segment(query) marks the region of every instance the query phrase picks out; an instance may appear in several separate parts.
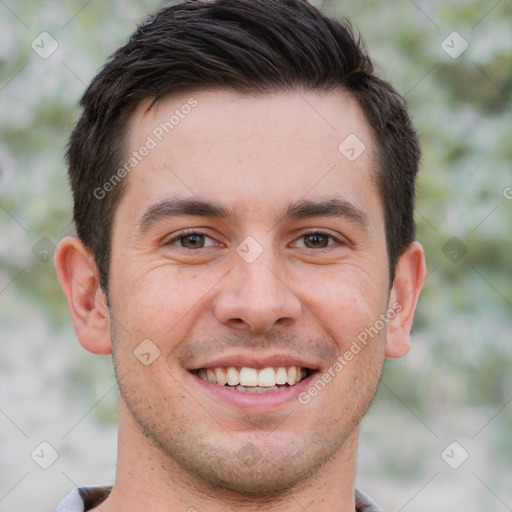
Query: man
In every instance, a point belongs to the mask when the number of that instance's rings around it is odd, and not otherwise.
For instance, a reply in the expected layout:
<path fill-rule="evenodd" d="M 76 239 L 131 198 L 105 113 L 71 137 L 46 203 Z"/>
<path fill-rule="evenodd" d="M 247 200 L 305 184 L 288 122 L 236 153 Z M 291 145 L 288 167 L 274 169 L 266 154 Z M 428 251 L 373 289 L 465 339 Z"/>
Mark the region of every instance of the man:
<path fill-rule="evenodd" d="M 77 236 L 63 239 L 56 253 L 56 265 L 80 343 L 93 354 L 112 354 L 119 386 L 119 436 L 117 476 L 113 486 L 75 490 L 57 511 L 275 511 L 346 512 L 379 510 L 376 504 L 354 488 L 359 425 L 376 392 L 385 357 L 400 357 L 407 352 L 415 307 L 425 275 L 424 253 L 414 236 L 413 206 L 415 177 L 420 153 L 417 138 L 400 95 L 373 74 L 371 61 L 346 22 L 333 21 L 303 0 L 221 0 L 212 2 L 190 1 L 165 9 L 143 24 L 97 75 L 82 99 L 83 113 L 71 137 L 68 154 Z"/>

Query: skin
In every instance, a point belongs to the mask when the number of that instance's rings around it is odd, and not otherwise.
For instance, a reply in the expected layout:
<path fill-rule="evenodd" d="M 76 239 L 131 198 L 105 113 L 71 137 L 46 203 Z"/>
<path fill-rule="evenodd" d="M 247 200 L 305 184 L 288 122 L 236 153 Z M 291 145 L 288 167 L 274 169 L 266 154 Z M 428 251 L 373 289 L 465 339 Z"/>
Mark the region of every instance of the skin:
<path fill-rule="evenodd" d="M 374 397 L 385 357 L 400 357 L 408 351 L 413 315 L 425 274 L 424 252 L 418 242 L 411 243 L 400 259 L 393 284 L 389 279 L 383 207 L 375 181 L 374 146 L 368 124 L 355 101 L 344 92 L 290 92 L 257 97 L 239 96 L 229 91 L 202 91 L 165 99 L 149 112 L 145 103 L 133 113 L 127 147 L 136 151 L 156 127 L 193 95 L 198 104 L 133 170 L 115 214 L 108 309 L 94 260 L 76 237 L 66 237 L 56 252 L 57 271 L 68 301 L 78 338 L 85 349 L 98 354 L 113 354 L 120 389 L 118 471 L 111 496 L 97 509 L 104 512 L 149 510 L 246 511 L 353 511 L 357 446 L 359 423 Z M 360 335 L 394 304 L 400 304 L 400 310 L 307 405 L 294 400 L 276 407 L 244 409 L 214 396 L 199 385 L 188 369 L 224 354 L 262 355 L 297 354 L 317 370 L 320 378 Z M 235 214 L 222 219 L 192 215 L 161 218 L 143 231 L 138 224 L 148 208 L 162 200 L 178 197 L 220 202 Z M 291 202 L 343 200 L 365 215 L 366 225 L 343 215 L 281 220 L 282 213 Z M 351 163 L 337 147 L 351 133 L 365 143 L 366 150 Z M 133 354 L 143 339 L 150 339 L 161 352 L 151 365 L 145 367 Z M 248 237 L 255 239 L 263 251 L 253 263 L 247 263 L 235 250 Z M 183 238 L 167 243 L 187 228 L 207 238 Z M 327 231 L 331 238 L 310 239 L 304 234 Z M 203 248 L 189 249 L 191 242 L 206 242 Z M 249 452 L 254 460 L 249 463 L 240 456 Z"/>

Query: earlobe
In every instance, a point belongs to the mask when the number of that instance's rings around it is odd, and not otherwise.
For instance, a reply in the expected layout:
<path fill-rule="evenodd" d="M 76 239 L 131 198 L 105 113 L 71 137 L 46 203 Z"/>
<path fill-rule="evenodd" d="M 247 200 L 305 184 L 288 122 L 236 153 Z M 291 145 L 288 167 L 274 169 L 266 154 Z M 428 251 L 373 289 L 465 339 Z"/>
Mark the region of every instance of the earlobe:
<path fill-rule="evenodd" d="M 59 280 L 66 297 L 77 336 L 82 346 L 91 352 L 105 355 L 111 353 L 109 322 L 109 314 L 105 295 L 100 286 L 97 267 L 89 252 L 77 237 L 69 236 L 62 239 L 56 250 L 55 257 L 55 264 Z"/>
<path fill-rule="evenodd" d="M 424 250 L 419 242 L 416 241 L 410 244 L 399 259 L 391 292 L 389 306 L 394 313 L 388 324 L 385 355 L 392 358 L 401 357 L 408 352 L 410 345 L 410 333 L 418 300 L 426 275 L 426 270 Z"/>

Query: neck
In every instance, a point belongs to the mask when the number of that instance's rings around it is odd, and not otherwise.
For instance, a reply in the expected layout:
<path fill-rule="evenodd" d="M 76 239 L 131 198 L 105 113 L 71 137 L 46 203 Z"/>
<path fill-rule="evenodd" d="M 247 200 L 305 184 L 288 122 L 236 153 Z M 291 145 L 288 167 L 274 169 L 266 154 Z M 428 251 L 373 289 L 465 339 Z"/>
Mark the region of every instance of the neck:
<path fill-rule="evenodd" d="M 358 430 L 353 431 L 333 458 L 312 473 L 310 477 L 291 488 L 272 495 L 242 495 L 236 492 L 215 487 L 183 469 L 146 438 L 127 411 L 120 405 L 119 416 L 119 439 L 118 460 L 116 480 L 109 498 L 97 508 L 103 512 L 112 512 L 122 510 L 126 512 L 145 510 L 152 512 L 166 512 L 170 510 L 222 512 L 253 512 L 260 511 L 264 505 L 265 511 L 296 512 L 355 512 L 355 477 L 357 450 Z"/>

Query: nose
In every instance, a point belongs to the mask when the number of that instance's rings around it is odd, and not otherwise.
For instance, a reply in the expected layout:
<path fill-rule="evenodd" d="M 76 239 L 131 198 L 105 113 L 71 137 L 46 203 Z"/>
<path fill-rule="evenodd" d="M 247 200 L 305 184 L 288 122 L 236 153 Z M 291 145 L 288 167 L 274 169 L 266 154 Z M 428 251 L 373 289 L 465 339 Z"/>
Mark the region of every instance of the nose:
<path fill-rule="evenodd" d="M 301 302 L 288 285 L 282 267 L 273 255 L 266 255 L 272 251 L 264 251 L 255 262 L 248 263 L 236 255 L 232 270 L 226 276 L 223 283 L 223 288 L 214 301 L 214 314 L 219 322 L 232 328 L 262 333 L 266 332 L 276 325 L 285 326 L 290 326 L 299 319 L 302 307 Z"/>

